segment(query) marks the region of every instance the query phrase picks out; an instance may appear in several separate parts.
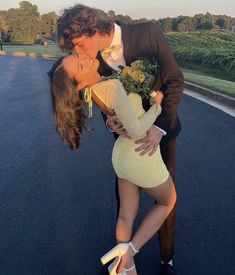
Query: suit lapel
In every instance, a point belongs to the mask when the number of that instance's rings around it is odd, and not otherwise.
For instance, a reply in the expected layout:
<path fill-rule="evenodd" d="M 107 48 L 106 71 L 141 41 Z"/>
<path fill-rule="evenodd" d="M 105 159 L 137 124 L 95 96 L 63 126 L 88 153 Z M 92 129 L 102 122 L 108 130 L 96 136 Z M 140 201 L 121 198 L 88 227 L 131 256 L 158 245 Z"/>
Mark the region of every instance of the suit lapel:
<path fill-rule="evenodd" d="M 130 50 L 131 34 L 129 30 L 128 25 L 120 24 L 122 35 L 123 48 L 123 52 L 126 63 L 126 65 L 130 65 L 131 60 L 130 57 Z"/>
<path fill-rule="evenodd" d="M 96 58 L 99 60 L 99 64 L 98 73 L 103 76 L 108 76 L 112 74 L 113 70 L 105 61 L 102 57 L 101 52 L 99 51 Z"/>

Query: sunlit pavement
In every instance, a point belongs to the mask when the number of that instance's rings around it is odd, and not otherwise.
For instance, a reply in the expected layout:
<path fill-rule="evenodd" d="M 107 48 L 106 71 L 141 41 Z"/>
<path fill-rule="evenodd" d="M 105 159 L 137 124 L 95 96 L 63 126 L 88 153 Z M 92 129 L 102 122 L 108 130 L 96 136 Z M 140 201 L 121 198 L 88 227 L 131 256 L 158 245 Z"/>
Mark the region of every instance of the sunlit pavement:
<path fill-rule="evenodd" d="M 94 109 L 94 117 L 88 124 L 96 129 L 91 133 L 84 133 L 79 153 L 73 153 L 61 143 L 55 131 L 52 118 L 50 97 L 46 72 L 54 61 L 24 57 L 16 57 L 2 56 L 0 60 L 0 248 L 0 275 L 83 275 L 106 274 L 106 267 L 102 267 L 99 258 L 116 243 L 114 237 L 116 208 L 114 194 L 114 174 L 111 163 L 112 137 L 106 129 L 98 110 Z M 175 252 L 175 263 L 177 275 L 230 275 L 235 274 L 234 259 L 235 252 L 234 239 L 235 213 L 234 186 L 235 150 L 235 118 L 190 96 L 184 95 L 179 111 L 183 127 L 177 146 L 177 178 L 176 183 L 178 195 Z M 136 257 L 136 264 L 140 275 L 156 275 L 160 260 L 157 238 L 153 238 Z M 143 194 L 139 220 L 153 201 Z"/>

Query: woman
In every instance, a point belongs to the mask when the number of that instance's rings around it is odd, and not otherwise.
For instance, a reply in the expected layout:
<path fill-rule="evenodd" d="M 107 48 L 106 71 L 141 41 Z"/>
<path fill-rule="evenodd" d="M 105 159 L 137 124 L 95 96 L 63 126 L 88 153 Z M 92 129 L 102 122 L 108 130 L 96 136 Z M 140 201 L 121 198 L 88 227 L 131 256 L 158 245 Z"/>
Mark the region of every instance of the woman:
<path fill-rule="evenodd" d="M 52 100 L 57 129 L 63 140 L 70 144 L 71 149 L 78 149 L 84 121 L 83 105 L 79 91 L 87 87 L 91 93 L 93 99 L 98 106 L 108 116 L 116 115 L 125 128 L 130 138 L 120 136 L 115 143 L 113 150 L 112 160 L 115 171 L 118 177 L 118 183 L 120 199 L 120 208 L 119 215 L 116 226 L 116 239 L 119 244 L 101 258 L 103 265 L 115 257 L 115 259 L 109 267 L 109 272 L 111 275 L 120 274 L 126 274 L 130 275 L 137 274 L 136 271 L 133 257 L 142 247 L 158 230 L 172 209 L 176 201 L 176 193 L 174 184 L 162 160 L 159 149 L 151 156 L 140 156 L 135 150 L 136 147 L 135 140 L 144 136 L 155 120 L 161 111 L 160 103 L 163 97 L 161 93 L 154 94 L 153 101 L 154 103 L 146 114 L 142 107 L 141 99 L 137 94 L 131 93 L 127 96 L 123 87 L 119 81 L 115 79 L 101 82 L 101 78 L 97 71 L 99 64 L 97 60 L 86 57 L 81 60 L 71 55 L 63 59 L 60 65 L 56 64 L 51 73 L 53 77 L 51 83 Z M 141 188 L 157 201 L 157 204 L 152 207 L 146 215 L 138 229 L 133 236 L 132 231 L 133 223 L 138 212 Z"/>

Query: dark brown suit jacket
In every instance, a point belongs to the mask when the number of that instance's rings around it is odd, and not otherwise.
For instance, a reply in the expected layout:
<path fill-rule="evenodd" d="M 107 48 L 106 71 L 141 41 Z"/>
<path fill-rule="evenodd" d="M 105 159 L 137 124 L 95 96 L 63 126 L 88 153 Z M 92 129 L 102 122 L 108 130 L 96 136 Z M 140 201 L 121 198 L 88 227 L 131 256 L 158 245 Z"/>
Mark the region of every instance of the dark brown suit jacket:
<path fill-rule="evenodd" d="M 124 56 L 127 65 L 141 57 L 145 57 L 153 62 L 157 62 L 160 66 L 160 76 L 157 76 L 153 87 L 156 90 L 160 89 L 164 91 L 164 100 L 162 104 L 162 113 L 157 119 L 154 124 L 167 132 L 166 139 L 174 139 L 179 133 L 181 129 L 181 125 L 177 114 L 177 110 L 183 90 L 183 84 L 184 82 L 183 75 L 178 66 L 173 55 L 172 54 L 167 41 L 160 27 L 155 23 L 149 22 L 151 23 L 146 23 L 130 25 L 121 24 L 123 46 L 124 48 Z M 99 73 L 106 76 L 111 74 L 112 69 L 102 58 L 101 54 L 99 52 L 97 57 L 100 63 Z M 145 99 L 143 101 L 143 105 L 146 111 L 150 107 L 149 100 Z"/>

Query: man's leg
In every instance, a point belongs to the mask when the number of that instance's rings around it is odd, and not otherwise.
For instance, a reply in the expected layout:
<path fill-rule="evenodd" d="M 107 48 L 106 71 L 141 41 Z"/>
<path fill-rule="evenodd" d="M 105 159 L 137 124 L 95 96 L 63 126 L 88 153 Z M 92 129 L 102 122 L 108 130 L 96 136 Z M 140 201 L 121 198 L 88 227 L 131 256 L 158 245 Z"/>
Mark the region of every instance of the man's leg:
<path fill-rule="evenodd" d="M 167 263 L 173 259 L 174 249 L 174 241 L 175 221 L 175 206 L 161 227 L 158 232 L 159 243 L 160 247 L 160 252 L 162 260 L 166 263 Z M 174 182 L 175 182 L 175 173 L 176 151 L 176 140 L 166 141 L 163 139 L 160 144 L 161 154 L 164 162 Z"/>
<path fill-rule="evenodd" d="M 118 219 L 120 207 L 120 199 L 119 195 L 118 182 L 118 178 L 116 175 L 115 180 L 115 193 L 117 205 L 117 213 L 116 211 L 117 215 L 116 218 Z"/>

